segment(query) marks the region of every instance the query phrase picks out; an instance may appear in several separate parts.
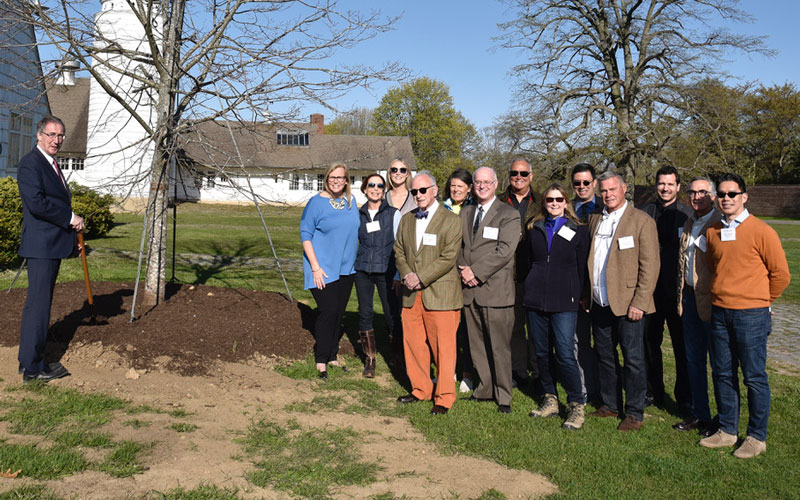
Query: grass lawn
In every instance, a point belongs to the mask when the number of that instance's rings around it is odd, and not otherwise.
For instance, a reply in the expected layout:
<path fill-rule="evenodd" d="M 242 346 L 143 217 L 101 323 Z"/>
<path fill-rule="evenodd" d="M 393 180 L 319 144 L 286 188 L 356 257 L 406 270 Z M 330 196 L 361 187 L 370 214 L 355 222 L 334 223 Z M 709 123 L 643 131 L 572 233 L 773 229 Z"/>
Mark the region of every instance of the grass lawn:
<path fill-rule="evenodd" d="M 513 415 L 498 415 L 495 405 L 458 401 L 447 417 L 431 417 L 428 404 L 397 406 L 393 399 L 405 390 L 395 382 L 388 386 L 361 379 L 357 370 L 326 383 L 321 391 L 332 391 L 325 401 L 333 407 L 343 404 L 340 391 L 351 393 L 358 402 L 359 411 L 406 416 L 418 429 L 445 451 L 485 457 L 505 465 L 544 474 L 560 488 L 562 498 L 732 498 L 753 499 L 796 498 L 800 496 L 800 378 L 777 373 L 770 368 L 772 403 L 767 454 L 747 462 L 730 456 L 730 450 L 707 450 L 696 445 L 698 435 L 673 431 L 670 426 L 679 419 L 665 410 L 648 408 L 645 426 L 641 432 L 623 434 L 616 431 L 616 420 L 588 419 L 585 429 L 575 433 L 560 429 L 561 419 L 535 420 L 527 416 L 537 403 L 530 395 L 515 390 Z M 255 208 L 205 205 L 185 205 L 178 208 L 177 254 L 206 254 L 233 257 L 271 258 L 272 254 Z M 107 237 L 87 242 L 95 252 L 89 257 L 92 280 L 134 281 L 142 220 L 140 215 L 118 214 L 116 226 Z M 174 272 L 180 282 L 284 292 L 280 276 L 267 259 L 261 265 L 242 265 L 224 257 L 207 264 L 193 264 L 180 258 Z M 286 276 L 296 300 L 312 301 L 310 294 L 302 290 L 302 271 L 295 270 L 301 256 L 298 227 L 301 210 L 265 207 L 264 212 L 279 258 L 288 260 Z M 774 227 L 782 239 L 793 276 L 800 274 L 800 226 L 776 223 Z M 310 380 L 316 376 L 310 359 L 285 369 L 286 376 Z M 59 281 L 83 279 L 79 259 L 63 262 Z M 800 286 L 795 278 L 781 299 L 785 303 L 800 304 Z M 664 344 L 665 374 L 675 373 L 668 336 Z M 201 498 L 237 498 L 232 492 L 208 487 L 212 494 Z M 354 292 L 348 307 L 347 321 L 354 324 L 357 306 Z M 0 286 L 8 287 L 16 270 L 0 272 Z M 740 434 L 744 435 L 747 414 L 744 408 Z M 176 491 L 163 498 L 189 498 Z M 176 432 L 192 432 L 178 422 Z M 16 286 L 27 286 L 24 272 Z M 380 359 L 378 370 L 386 374 L 387 368 Z M 380 303 L 376 300 L 376 313 L 381 314 Z M 286 408 L 301 413 L 305 408 Z M 79 462 L 74 467 L 93 467 Z M 139 425 L 135 418 L 128 425 Z M 99 439 L 103 436 L 81 437 Z"/>

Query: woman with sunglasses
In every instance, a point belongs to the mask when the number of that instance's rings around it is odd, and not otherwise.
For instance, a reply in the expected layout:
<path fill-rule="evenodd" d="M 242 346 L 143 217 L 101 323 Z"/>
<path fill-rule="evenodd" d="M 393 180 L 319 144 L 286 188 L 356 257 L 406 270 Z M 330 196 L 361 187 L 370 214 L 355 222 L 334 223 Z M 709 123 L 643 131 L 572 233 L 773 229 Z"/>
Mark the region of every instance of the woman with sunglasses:
<path fill-rule="evenodd" d="M 364 377 L 373 378 L 375 374 L 376 360 L 376 346 L 373 325 L 373 308 L 374 292 L 376 288 L 383 308 L 387 331 L 391 342 L 396 325 L 400 325 L 400 312 L 398 300 L 390 300 L 390 293 L 396 272 L 393 249 L 394 241 L 394 217 L 396 210 L 384 199 L 385 181 L 381 175 L 375 173 L 368 176 L 361 185 L 361 190 L 367 197 L 367 202 L 360 208 L 360 226 L 358 232 L 359 245 L 355 263 L 355 284 L 359 307 L 359 333 L 361 346 L 365 355 Z"/>
<path fill-rule="evenodd" d="M 325 171 L 323 182 L 323 190 L 308 201 L 301 217 L 300 232 L 304 255 L 304 288 L 310 290 L 320 312 L 314 327 L 316 368 L 320 378 L 327 379 L 327 365 L 339 366 L 337 359 L 341 323 L 350 295 L 354 281 L 359 225 L 359 213 L 352 195 L 347 167 L 342 163 L 334 163 Z"/>
<path fill-rule="evenodd" d="M 584 420 L 584 406 L 586 402 L 585 386 L 577 358 L 575 328 L 585 279 L 590 240 L 587 228 L 581 224 L 569 203 L 568 195 L 564 187 L 555 182 L 546 189 L 540 205 L 540 211 L 528 225 L 527 243 L 529 248 L 530 268 L 525 282 L 523 304 L 528 310 L 528 316 L 535 348 L 540 382 L 545 395 L 540 407 L 530 413 L 531 417 L 545 417 L 558 416 L 558 402 L 555 378 L 556 366 L 551 365 L 553 346 L 562 384 L 566 390 L 569 407 L 568 416 L 562 427 L 566 429 L 576 430 L 582 427 Z"/>
<path fill-rule="evenodd" d="M 397 217 L 398 223 L 401 217 L 415 208 L 416 204 L 413 196 L 410 195 L 410 189 L 412 177 L 410 169 L 406 165 L 403 159 L 397 158 L 392 161 L 389 170 L 389 182 L 385 196 L 389 206 L 398 209 Z"/>

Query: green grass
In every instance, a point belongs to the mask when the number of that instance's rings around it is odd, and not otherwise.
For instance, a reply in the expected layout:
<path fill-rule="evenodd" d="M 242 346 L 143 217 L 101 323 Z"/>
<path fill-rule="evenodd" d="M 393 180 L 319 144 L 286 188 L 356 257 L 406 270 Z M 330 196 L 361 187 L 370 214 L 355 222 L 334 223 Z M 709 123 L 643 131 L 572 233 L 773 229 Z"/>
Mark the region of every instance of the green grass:
<path fill-rule="evenodd" d="M 146 445 L 138 442 L 130 441 L 122 441 L 114 445 L 114 448 L 96 468 L 101 471 L 118 478 L 127 477 L 143 472 L 146 468 L 139 462 L 141 453 L 147 449 Z"/>
<path fill-rule="evenodd" d="M 21 470 L 19 477 L 29 477 L 34 479 L 45 480 L 55 479 L 81 472 L 89 467 L 89 463 L 80 452 L 72 448 L 60 445 L 46 446 L 31 444 L 16 444 L 4 442 L 0 442 L 0 464 L 7 469 L 9 468 L 13 471 Z"/>
<path fill-rule="evenodd" d="M 128 419 L 130 420 L 123 421 L 122 424 L 123 425 L 131 427 L 137 429 L 148 427 L 151 425 L 151 422 L 138 419 Z"/>
<path fill-rule="evenodd" d="M 165 493 L 155 492 L 148 493 L 142 500 L 242 500 L 238 494 L 238 490 L 234 488 L 220 488 L 215 485 L 202 485 L 190 490 L 186 490 L 183 488 L 172 489 Z"/>
<path fill-rule="evenodd" d="M 784 249 L 792 278 L 791 282 L 778 301 L 800 305 L 800 225 L 788 224 L 773 224 L 772 226 L 776 231 L 782 240 L 782 244 Z"/>
<path fill-rule="evenodd" d="M 63 499 L 50 491 L 43 485 L 23 485 L 0 494 L 0 500 L 61 500 Z"/>
<path fill-rule="evenodd" d="M 199 428 L 197 425 L 189 423 L 173 423 L 165 428 L 173 430 L 179 433 L 189 433 L 193 432 Z"/>
<path fill-rule="evenodd" d="M 376 472 L 379 468 L 378 464 L 362 461 L 354 449 L 359 434 L 351 429 L 316 428 L 304 429 L 292 420 L 285 427 L 265 419 L 252 424 L 246 436 L 238 440 L 248 454 L 253 457 L 255 470 L 247 474 L 247 479 L 257 486 L 264 487 L 269 486 L 296 496 L 314 499 L 329 499 L 337 486 L 366 485 L 376 481 Z"/>

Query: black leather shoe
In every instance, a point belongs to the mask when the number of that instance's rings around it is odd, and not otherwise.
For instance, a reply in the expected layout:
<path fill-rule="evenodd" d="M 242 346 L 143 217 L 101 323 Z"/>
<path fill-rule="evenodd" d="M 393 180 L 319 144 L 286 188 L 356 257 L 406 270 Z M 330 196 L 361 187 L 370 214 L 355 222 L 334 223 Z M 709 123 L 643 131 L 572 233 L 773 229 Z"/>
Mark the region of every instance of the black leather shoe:
<path fill-rule="evenodd" d="M 703 437 L 710 437 L 718 431 L 718 424 L 714 422 L 700 421 L 700 423 L 698 426 L 698 430 L 699 434 Z"/>
<path fill-rule="evenodd" d="M 498 408 L 498 412 L 504 414 L 511 414 L 512 410 L 510 405 L 499 405 Z"/>
<path fill-rule="evenodd" d="M 318 374 L 318 378 L 321 379 L 326 380 L 328 377 L 327 371 L 319 371 Z"/>
<path fill-rule="evenodd" d="M 491 398 L 478 398 L 473 395 L 471 395 L 465 400 L 469 401 L 480 402 L 490 402 L 495 401 Z"/>
<path fill-rule="evenodd" d="M 440 405 L 434 405 L 431 410 L 430 413 L 433 415 L 438 415 L 447 414 L 449 410 L 449 409 Z"/>
<path fill-rule="evenodd" d="M 678 422 L 671 427 L 675 430 L 682 431 L 690 431 L 698 429 L 701 423 L 698 419 L 694 418 L 691 418 Z"/>
<path fill-rule="evenodd" d="M 408 395 L 401 396 L 397 398 L 397 401 L 404 404 L 412 403 L 420 401 L 421 400 L 412 394 L 406 394 Z"/>
<path fill-rule="evenodd" d="M 51 363 L 44 371 L 32 374 L 25 372 L 23 374 L 23 383 L 39 380 L 45 382 L 65 377 L 71 375 L 61 363 L 55 362 L 57 363 Z"/>

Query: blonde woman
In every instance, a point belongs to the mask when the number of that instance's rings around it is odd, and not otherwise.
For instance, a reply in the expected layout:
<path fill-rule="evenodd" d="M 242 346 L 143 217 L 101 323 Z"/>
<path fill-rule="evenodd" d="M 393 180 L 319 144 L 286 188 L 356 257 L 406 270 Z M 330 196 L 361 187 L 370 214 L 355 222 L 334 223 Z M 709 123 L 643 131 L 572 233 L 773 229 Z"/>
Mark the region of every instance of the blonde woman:
<path fill-rule="evenodd" d="M 389 206 L 397 209 L 397 220 L 407 213 L 416 208 L 414 197 L 410 195 L 410 189 L 412 177 L 411 172 L 402 158 L 397 158 L 392 161 L 389 170 L 389 183 L 385 196 Z"/>
<path fill-rule="evenodd" d="M 300 232 L 304 255 L 304 288 L 310 290 L 320 311 L 314 327 L 316 367 L 320 378 L 327 379 L 327 364 L 338 366 L 337 358 L 340 327 L 353 285 L 355 272 L 354 266 L 357 250 L 359 225 L 360 221 L 358 208 L 352 195 L 347 166 L 341 163 L 335 163 L 326 170 L 323 182 L 323 190 L 308 201 L 301 217 Z"/>

